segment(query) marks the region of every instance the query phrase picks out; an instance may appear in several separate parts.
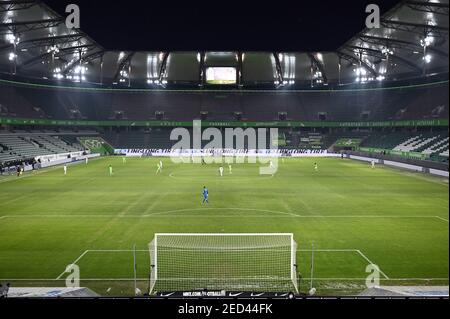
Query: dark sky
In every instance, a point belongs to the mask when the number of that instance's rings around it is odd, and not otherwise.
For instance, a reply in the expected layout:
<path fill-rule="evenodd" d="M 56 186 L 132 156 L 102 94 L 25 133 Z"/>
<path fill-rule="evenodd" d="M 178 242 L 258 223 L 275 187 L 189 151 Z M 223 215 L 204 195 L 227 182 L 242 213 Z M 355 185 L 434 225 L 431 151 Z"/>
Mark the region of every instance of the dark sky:
<path fill-rule="evenodd" d="M 366 16 L 365 9 L 368 4 L 377 3 L 384 13 L 400 2 L 396 0 L 300 0 L 294 1 L 278 0 L 266 1 L 232 0 L 228 1 L 216 0 L 203 1 L 143 0 L 44 0 L 51 8 L 63 15 L 67 4 L 74 3 L 80 5 L 81 15 L 81 29 L 107 49 L 112 50 L 251 50 L 288 51 L 331 51 L 336 49 L 355 34 L 364 29 Z"/>

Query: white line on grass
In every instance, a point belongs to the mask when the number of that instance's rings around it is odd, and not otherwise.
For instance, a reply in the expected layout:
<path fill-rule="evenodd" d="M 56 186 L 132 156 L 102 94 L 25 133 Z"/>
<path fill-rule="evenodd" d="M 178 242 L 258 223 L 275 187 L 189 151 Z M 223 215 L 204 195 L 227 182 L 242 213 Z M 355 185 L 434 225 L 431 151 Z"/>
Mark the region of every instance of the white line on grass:
<path fill-rule="evenodd" d="M 82 260 L 80 259 L 84 257 L 83 256 L 89 252 L 89 250 L 85 250 L 72 264 L 76 264 L 79 260 Z M 61 279 L 61 277 L 66 273 L 65 269 L 55 280 L 57 280 Z"/>
<path fill-rule="evenodd" d="M 447 219 L 443 218 L 439 216 L 435 216 L 436 218 L 446 222 L 448 223 L 450 221 Z"/>
<path fill-rule="evenodd" d="M 111 215 L 89 214 L 79 215 L 42 215 L 38 214 L 16 215 L 6 215 L 1 217 L 0 219 L 5 218 L 49 218 L 120 218 L 118 219 L 127 218 L 172 218 L 176 217 L 189 218 L 288 218 L 311 219 L 366 219 L 364 218 L 371 219 L 436 219 L 448 223 L 448 220 L 438 216 L 403 216 L 381 215 L 298 215 L 291 213 L 287 213 L 277 212 L 280 214 L 287 214 L 279 216 L 263 215 L 239 215 L 235 214 L 227 215 L 212 215 L 190 214 L 185 214 L 173 215 L 168 212 L 163 212 L 159 213 L 156 213 L 140 215 L 127 215 L 123 216 Z M 191 211 L 196 209 L 187 209 L 184 211 Z M 197 209 L 199 210 L 206 210 L 207 208 L 203 209 Z M 269 210 L 264 212 L 270 212 Z M 168 214 L 166 216 L 162 214 Z"/>
<path fill-rule="evenodd" d="M 406 281 L 404 282 L 411 281 L 448 281 L 450 278 L 390 278 L 388 279 L 384 278 L 380 278 L 380 281 Z M 50 279 L 52 278 L 42 279 L 43 278 L 37 279 L 34 278 L 30 279 L 23 279 L 25 278 L 18 279 L 4 278 L 0 278 L 0 281 L 19 281 L 23 282 L 28 281 L 28 282 L 35 281 L 58 281 L 63 279 Z M 135 279 L 133 278 L 85 278 L 80 281 L 130 281 Z M 343 281 L 354 281 L 365 280 L 368 278 L 313 278 L 314 280 L 323 281 L 330 281 L 334 280 Z M 138 281 L 148 281 L 148 278 L 137 278 Z M 303 280 L 308 280 L 312 278 L 303 278 Z"/>
<path fill-rule="evenodd" d="M 194 211 L 215 210 L 223 210 L 242 211 L 252 211 L 270 213 L 284 215 L 295 217 L 299 216 L 301 216 L 296 214 L 292 213 L 277 211 L 259 209 L 247 208 L 237 208 L 233 207 L 223 208 L 215 208 L 206 207 L 202 208 L 182 209 L 181 209 L 169 211 L 159 212 L 143 215 L 141 216 L 145 217 L 149 217 L 157 215 L 168 214 L 187 211 Z"/>
<path fill-rule="evenodd" d="M 362 256 L 369 264 L 374 265 L 375 265 L 372 261 L 359 250 L 356 250 L 356 252 Z M 381 269 L 380 267 L 379 269 L 380 273 L 387 279 L 389 279 L 389 278 Z"/>
<path fill-rule="evenodd" d="M 98 249 L 96 250 L 86 250 L 71 264 L 75 264 L 79 261 L 88 253 L 103 253 L 101 252 L 107 253 L 128 252 L 132 252 L 135 250 L 125 249 L 120 250 L 118 249 L 115 250 L 111 249 L 106 249 L 102 250 Z M 356 252 L 370 264 L 375 264 L 371 260 L 358 249 L 316 249 L 315 252 Z M 344 278 L 324 278 L 323 280 L 364 280 L 366 279 Z M 81 279 L 86 281 L 88 280 L 97 281 L 95 280 L 101 281 L 101 280 L 105 281 L 122 280 L 132 280 L 130 279 Z M 298 249 L 297 252 L 311 252 L 311 249 Z M 380 268 L 380 273 L 384 276 L 386 280 L 392 280 L 383 272 Z M 64 270 L 55 280 L 60 280 L 61 278 L 66 272 Z M 136 252 L 148 252 L 148 250 L 136 250 Z M 44 281 L 39 279 L 35 279 L 35 281 Z M 20 282 L 20 279 L 15 280 Z M 28 279 L 32 282 L 34 280 Z M 26 278 L 21 281 L 27 280 Z M 437 278 L 432 280 L 438 280 Z"/>
<path fill-rule="evenodd" d="M 275 175 L 249 175 L 247 176 L 237 176 L 240 180 L 245 179 L 252 179 L 259 178 L 271 179 L 275 177 Z M 173 173 L 175 172 L 171 172 L 168 176 L 173 179 L 182 179 L 186 180 L 194 178 L 194 176 L 178 176 Z M 218 175 L 214 175 L 214 176 L 219 178 L 224 181 L 235 181 L 234 179 L 232 180 L 231 179 L 223 178 Z"/>

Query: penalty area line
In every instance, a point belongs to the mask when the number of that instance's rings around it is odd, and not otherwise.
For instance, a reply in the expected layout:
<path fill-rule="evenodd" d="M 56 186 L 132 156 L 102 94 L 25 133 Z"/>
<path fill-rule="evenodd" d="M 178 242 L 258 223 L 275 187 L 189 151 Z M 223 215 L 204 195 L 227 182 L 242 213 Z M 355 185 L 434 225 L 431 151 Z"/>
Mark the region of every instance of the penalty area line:
<path fill-rule="evenodd" d="M 375 264 L 366 256 L 359 250 L 356 250 L 357 253 L 365 259 L 368 263 L 372 265 L 377 265 Z M 380 273 L 388 280 L 390 279 L 381 269 L 380 267 L 379 269 Z"/>
<path fill-rule="evenodd" d="M 85 256 L 89 251 L 90 250 L 85 250 L 75 261 L 71 263 L 72 265 L 75 264 Z M 62 276 L 66 273 L 65 269 L 55 280 L 60 280 Z"/>

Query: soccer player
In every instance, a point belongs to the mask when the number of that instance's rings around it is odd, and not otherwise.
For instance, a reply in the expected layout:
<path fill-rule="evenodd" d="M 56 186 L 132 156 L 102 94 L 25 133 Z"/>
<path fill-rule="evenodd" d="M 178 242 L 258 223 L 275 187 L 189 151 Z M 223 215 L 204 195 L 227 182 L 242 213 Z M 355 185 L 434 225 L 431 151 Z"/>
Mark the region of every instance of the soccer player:
<path fill-rule="evenodd" d="M 207 186 L 204 186 L 203 191 L 203 198 L 202 205 L 205 204 L 206 201 L 206 204 L 209 204 L 209 199 L 208 201 L 209 196 L 209 192 L 207 188 L 205 187 Z"/>
<path fill-rule="evenodd" d="M 64 175 L 67 175 L 67 165 L 64 165 L 63 167 L 64 171 Z"/>
<path fill-rule="evenodd" d="M 229 171 L 230 176 L 232 173 L 232 165 L 230 164 L 228 165 Z"/>
<path fill-rule="evenodd" d="M 86 156 L 85 160 L 85 164 L 88 165 L 88 162 L 89 160 Z"/>
<path fill-rule="evenodd" d="M 161 171 L 163 168 L 163 163 L 160 159 L 159 165 L 160 163 Z"/>
<path fill-rule="evenodd" d="M 375 161 L 373 160 L 372 159 L 371 164 L 372 169 L 376 168 L 375 167 Z"/>
<path fill-rule="evenodd" d="M 126 164 L 126 157 L 123 157 L 122 160 L 123 160 L 123 164 Z"/>
<path fill-rule="evenodd" d="M 223 176 L 224 168 L 221 166 L 219 168 L 219 173 L 222 178 Z"/>
<path fill-rule="evenodd" d="M 157 164 L 157 168 L 156 175 L 157 175 L 162 172 L 162 168 L 160 163 Z"/>
<path fill-rule="evenodd" d="M 314 163 L 314 168 L 317 173 L 318 170 L 318 164 L 316 163 Z"/>
<path fill-rule="evenodd" d="M 113 176 L 113 169 L 112 165 L 109 165 L 109 175 L 112 176 Z"/>

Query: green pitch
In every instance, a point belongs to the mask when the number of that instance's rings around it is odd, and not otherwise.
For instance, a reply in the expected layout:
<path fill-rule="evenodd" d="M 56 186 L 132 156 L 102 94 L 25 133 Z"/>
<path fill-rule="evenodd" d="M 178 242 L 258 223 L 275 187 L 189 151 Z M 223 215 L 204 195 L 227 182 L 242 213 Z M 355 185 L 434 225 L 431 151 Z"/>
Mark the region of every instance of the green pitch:
<path fill-rule="evenodd" d="M 81 270 L 81 285 L 89 287 L 103 295 L 133 295 L 133 244 L 137 247 L 137 274 L 139 287 L 143 292 L 148 288 L 149 266 L 148 244 L 156 233 L 293 233 L 298 244 L 298 271 L 302 277 L 300 288 L 304 293 L 309 289 L 311 245 L 315 246 L 314 286 L 323 294 L 350 294 L 364 290 L 367 264 L 376 263 L 382 271 L 381 280 L 383 285 L 448 285 L 449 235 L 449 197 L 448 180 L 382 167 L 371 169 L 369 164 L 339 159 L 287 159 L 280 163 L 279 172 L 274 176 L 258 175 L 259 164 L 233 164 L 233 174 L 229 175 L 227 165 L 224 177 L 218 177 L 218 165 L 176 164 L 165 158 L 163 173 L 155 176 L 157 159 L 128 159 L 124 165 L 121 158 L 103 158 L 69 168 L 67 177 L 60 168 L 26 174 L 22 177 L 0 177 L 0 282 L 10 281 L 13 286 L 65 286 L 65 266 L 75 262 Z M 209 188 L 211 203 L 207 206 L 201 206 L 203 185 Z M 113 165 L 114 177 L 108 174 L 108 165 Z M 317 160 L 320 171 L 315 172 L 312 165 Z"/>

